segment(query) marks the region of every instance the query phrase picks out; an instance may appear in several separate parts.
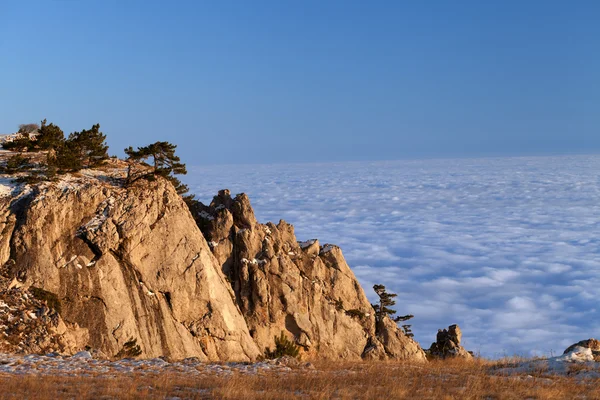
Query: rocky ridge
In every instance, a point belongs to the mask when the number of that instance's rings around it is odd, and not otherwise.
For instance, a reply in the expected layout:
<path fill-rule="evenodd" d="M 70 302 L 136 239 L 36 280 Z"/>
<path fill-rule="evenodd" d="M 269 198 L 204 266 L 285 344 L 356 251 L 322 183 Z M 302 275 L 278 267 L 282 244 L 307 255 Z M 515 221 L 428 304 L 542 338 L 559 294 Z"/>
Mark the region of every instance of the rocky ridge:
<path fill-rule="evenodd" d="M 315 239 L 304 242 L 298 242 L 292 225 L 282 220 L 276 225 L 272 223 L 262 224 L 257 222 L 248 197 L 243 193 L 232 198 L 228 189 L 219 192 L 208 206 L 198 203 L 193 213 L 218 262 L 233 288 L 237 303 L 248 325 L 250 333 L 261 350 L 273 345 L 273 338 L 282 331 L 289 332 L 309 357 L 354 359 L 367 358 L 425 360 L 424 352 L 415 341 L 408 337 L 390 320 L 376 328 L 373 310 L 363 290 L 345 261 L 340 248 L 330 244 L 322 245 Z"/>
<path fill-rule="evenodd" d="M 255 361 L 282 331 L 302 347 L 303 358 L 356 359 L 364 358 L 426 360 L 422 349 L 392 322 L 376 327 L 369 302 L 337 246 L 321 246 L 317 240 L 298 244 L 291 225 L 285 222 L 262 224 L 257 222 L 247 196 L 242 194 L 233 198 L 223 190 L 208 207 L 197 203 L 193 215 L 167 180 L 139 181 L 129 187 L 123 185 L 123 171 L 115 168 L 104 171 L 84 171 L 76 176 L 65 176 L 59 182 L 14 187 L 0 198 L 0 264 L 5 278 L 16 281 L 21 288 L 12 288 L 11 296 L 35 288 L 54 296 L 61 308 L 56 325 L 65 327 L 56 331 L 58 350 L 72 354 L 88 346 L 109 357 L 117 353 L 129 339 L 135 338 L 145 358 L 164 356 L 173 359 L 196 357 L 202 361 Z M 38 310 L 49 305 L 40 303 L 29 307 Z"/>

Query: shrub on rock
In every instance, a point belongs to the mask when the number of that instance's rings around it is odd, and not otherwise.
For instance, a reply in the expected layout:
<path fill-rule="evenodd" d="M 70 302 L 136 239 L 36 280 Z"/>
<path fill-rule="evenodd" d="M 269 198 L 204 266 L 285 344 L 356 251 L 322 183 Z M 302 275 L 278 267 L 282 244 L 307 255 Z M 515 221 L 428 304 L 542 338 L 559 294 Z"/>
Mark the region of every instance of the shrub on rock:
<path fill-rule="evenodd" d="M 265 359 L 273 359 L 288 356 L 296 358 L 299 356 L 299 347 L 292 341 L 288 339 L 282 331 L 279 337 L 275 336 L 274 338 L 275 344 L 275 348 L 276 349 L 272 350 L 268 347 L 265 352 Z"/>

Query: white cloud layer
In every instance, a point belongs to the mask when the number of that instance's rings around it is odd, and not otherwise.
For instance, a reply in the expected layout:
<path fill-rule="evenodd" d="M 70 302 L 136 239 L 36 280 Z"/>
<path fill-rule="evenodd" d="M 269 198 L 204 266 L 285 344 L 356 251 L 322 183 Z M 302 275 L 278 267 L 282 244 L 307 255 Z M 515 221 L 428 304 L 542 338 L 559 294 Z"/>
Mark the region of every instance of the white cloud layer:
<path fill-rule="evenodd" d="M 600 313 L 597 309 L 600 298 L 600 156 L 566 156 L 562 157 L 536 157 L 313 164 L 192 167 L 186 180 L 202 202 L 209 201 L 219 189 L 228 188 L 234 193 L 248 192 L 260 222 L 284 220 L 294 224 L 299 241 L 314 238 L 340 245 L 347 259 L 370 298 L 374 301 L 373 284 L 382 283 L 398 295 L 396 309 L 402 314 L 414 313 L 413 332 L 424 347 L 429 347 L 438 329 L 457 322 L 463 330 L 465 347 L 490 357 L 509 355 L 547 355 L 561 353 L 567 345 L 591 337 L 600 337 Z"/>

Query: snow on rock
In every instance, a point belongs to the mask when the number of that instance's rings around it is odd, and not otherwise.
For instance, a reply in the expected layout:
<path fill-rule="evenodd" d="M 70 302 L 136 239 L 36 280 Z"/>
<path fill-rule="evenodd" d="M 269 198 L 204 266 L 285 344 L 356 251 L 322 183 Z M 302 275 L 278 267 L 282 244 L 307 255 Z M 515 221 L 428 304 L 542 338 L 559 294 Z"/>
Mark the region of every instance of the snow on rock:
<path fill-rule="evenodd" d="M 594 362 L 594 358 L 591 349 L 579 346 L 574 348 L 570 351 L 560 356 L 529 361 L 525 361 L 512 364 L 499 368 L 494 371 L 496 374 L 505 375 L 526 374 L 531 375 L 562 375 L 577 376 L 583 378 L 600 378 L 600 362 Z"/>
<path fill-rule="evenodd" d="M 11 142 L 21 136 L 19 133 L 13 133 L 11 134 L 0 134 L 0 144 L 7 142 Z"/>
<path fill-rule="evenodd" d="M 202 211 L 197 215 L 200 217 L 207 220 L 214 220 L 214 217 L 207 212 L 206 211 Z"/>
<path fill-rule="evenodd" d="M 0 198 L 12 196 L 14 192 L 18 189 L 20 185 L 17 183 L 15 183 L 11 177 L 1 176 L 0 174 Z"/>
<path fill-rule="evenodd" d="M 258 259 L 254 258 L 253 260 L 249 260 L 245 258 L 242 258 L 241 261 L 244 264 L 260 265 L 264 265 L 268 262 L 266 260 L 262 259 Z"/>
<path fill-rule="evenodd" d="M 594 358 L 591 349 L 584 347 L 578 346 L 566 353 L 560 356 L 550 359 L 556 362 L 593 362 Z"/>
<path fill-rule="evenodd" d="M 320 254 L 325 254 L 331 251 L 335 248 L 337 248 L 337 246 L 330 244 L 325 244 L 322 248 L 320 252 Z"/>
<path fill-rule="evenodd" d="M 72 356 L 72 358 L 77 359 L 92 359 L 92 356 L 90 352 L 86 351 L 80 351 Z"/>
<path fill-rule="evenodd" d="M 317 240 L 318 239 L 310 239 L 312 240 L 303 241 L 299 241 L 298 243 L 302 250 L 303 249 L 307 248 L 314 244 Z"/>
<path fill-rule="evenodd" d="M 142 359 L 124 359 L 115 361 L 96 359 L 89 351 L 82 351 L 71 357 L 66 357 L 57 353 L 51 353 L 44 355 L 31 354 L 26 356 L 0 353 L 0 373 L 15 375 L 76 376 L 88 376 L 100 374 L 112 376 L 119 376 L 124 373 L 149 374 L 180 373 L 190 376 L 230 376 L 236 373 L 248 375 L 261 374 L 265 372 L 282 373 L 288 373 L 294 369 L 302 373 L 315 372 L 311 363 L 296 363 L 292 365 L 283 358 L 252 363 L 239 363 L 233 362 L 221 364 L 215 364 L 205 363 L 194 357 L 175 362 L 170 362 L 162 358 Z"/>
<path fill-rule="evenodd" d="M 80 232 L 86 231 L 90 231 L 92 232 L 97 231 L 108 218 L 109 213 L 110 209 L 114 206 L 115 201 L 115 197 L 111 197 L 104 201 L 101 205 L 102 210 L 93 218 L 90 221 L 80 228 Z"/>

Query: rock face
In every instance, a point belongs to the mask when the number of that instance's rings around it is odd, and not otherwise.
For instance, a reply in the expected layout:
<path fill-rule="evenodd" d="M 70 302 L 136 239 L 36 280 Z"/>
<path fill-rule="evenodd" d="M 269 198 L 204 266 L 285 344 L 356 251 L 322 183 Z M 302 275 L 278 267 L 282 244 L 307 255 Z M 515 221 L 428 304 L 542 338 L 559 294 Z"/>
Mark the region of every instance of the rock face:
<path fill-rule="evenodd" d="M 407 336 L 389 319 L 377 330 L 372 308 L 361 287 L 346 262 L 339 247 L 327 244 L 322 247 L 316 239 L 298 243 L 292 226 L 282 220 L 276 225 L 272 223 L 262 224 L 257 222 L 248 198 L 244 193 L 232 198 L 228 190 L 218 192 L 209 206 L 198 204 L 194 212 L 196 220 L 234 291 L 237 303 L 248 325 L 250 333 L 261 351 L 273 345 L 274 337 L 283 331 L 296 341 L 303 349 L 303 353 L 307 358 L 348 359 L 387 359 L 425 360 L 424 353 L 417 343 Z"/>
<path fill-rule="evenodd" d="M 448 358 L 463 358 L 468 360 L 473 359 L 472 354 L 460 345 L 462 336 L 462 333 L 458 325 L 452 325 L 447 328 L 449 329 L 438 330 L 436 341 L 433 343 L 428 351 L 428 355 L 433 358 L 439 358 L 443 359 Z"/>
<path fill-rule="evenodd" d="M 565 350 L 563 354 L 571 353 L 578 347 L 588 349 L 590 349 L 593 358 L 596 362 L 600 362 L 600 341 L 593 338 L 589 338 L 591 339 L 583 340 L 570 346 Z"/>
<path fill-rule="evenodd" d="M 315 240 L 298 244 L 292 226 L 283 221 L 264 225 L 257 222 L 247 196 L 231 197 L 227 191 L 220 192 L 209 207 L 198 203 L 192 213 L 168 181 L 160 179 L 150 182 L 143 179 L 125 189 L 119 176 L 109 176 L 98 171 L 83 171 L 80 177 L 67 176 L 54 183 L 44 183 L 13 191 L 11 197 L 0 197 L 0 271 L 6 279 L 5 289 L 15 293 L 36 290 L 50 298 L 60 309 L 50 330 L 55 337 L 50 347 L 72 354 L 89 347 L 110 358 L 118 353 L 129 340 L 136 339 L 144 357 L 166 356 L 175 359 L 190 357 L 214 361 L 248 361 L 258 359 L 282 331 L 302 347 L 303 358 L 354 359 L 402 359 L 425 361 L 425 354 L 416 342 L 406 336 L 390 320 L 376 326 L 371 306 L 338 247 L 331 245 L 322 246 Z M 45 302 L 35 310 L 49 305 Z"/>
<path fill-rule="evenodd" d="M 247 325 L 237 309 L 232 291 L 184 203 L 169 183 L 162 179 L 154 182 L 141 181 L 127 190 L 118 184 L 102 183 L 95 179 L 83 179 L 41 185 L 3 209 L 0 246 L 0 263 L 6 266 L 8 275 L 17 277 L 26 287 L 34 286 L 56 295 L 61 305 L 61 315 L 69 330 L 84 330 L 90 339 L 86 344 L 109 355 L 115 355 L 127 340 L 134 337 L 147 357 L 166 356 L 177 358 L 195 356 L 205 360 L 254 360 L 260 353 L 249 333 Z"/>

